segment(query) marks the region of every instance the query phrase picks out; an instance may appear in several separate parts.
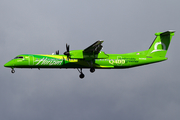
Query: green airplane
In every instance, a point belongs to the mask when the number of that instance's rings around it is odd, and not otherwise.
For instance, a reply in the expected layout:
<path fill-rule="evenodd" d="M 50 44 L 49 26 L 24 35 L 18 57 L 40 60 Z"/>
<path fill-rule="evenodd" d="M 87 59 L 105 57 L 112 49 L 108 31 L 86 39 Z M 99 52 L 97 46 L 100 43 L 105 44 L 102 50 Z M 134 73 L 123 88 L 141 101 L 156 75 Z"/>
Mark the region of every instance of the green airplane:
<path fill-rule="evenodd" d="M 54 54 L 50 55 L 42 54 L 23 54 L 16 56 L 16 57 L 5 64 L 4 67 L 8 67 L 12 69 L 10 72 L 15 73 L 14 67 L 15 68 L 39 68 L 37 69 L 44 68 L 77 68 L 80 74 L 79 77 L 83 79 L 85 75 L 83 74 L 82 69 L 90 69 L 91 73 L 95 72 L 95 69 L 121 69 L 134 67 L 159 62 L 166 60 L 167 60 L 166 55 L 171 39 L 175 32 L 174 30 L 170 30 L 168 31 L 155 33 L 156 37 L 155 39 L 148 50 L 135 52 L 131 53 L 121 54 L 107 54 L 101 50 L 103 46 L 101 44 L 104 42 L 101 40 L 96 41 L 95 43 L 83 50 L 74 50 L 70 51 L 69 49 L 69 45 L 66 44 L 66 50 L 63 55 L 59 55 L 59 50 Z"/>

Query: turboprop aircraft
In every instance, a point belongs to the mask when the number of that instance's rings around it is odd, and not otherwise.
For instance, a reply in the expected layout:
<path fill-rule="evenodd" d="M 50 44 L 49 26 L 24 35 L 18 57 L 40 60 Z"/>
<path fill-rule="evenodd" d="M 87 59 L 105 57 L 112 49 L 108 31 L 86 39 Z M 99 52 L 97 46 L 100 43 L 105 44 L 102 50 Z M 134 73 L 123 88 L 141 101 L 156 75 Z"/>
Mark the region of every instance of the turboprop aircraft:
<path fill-rule="evenodd" d="M 66 44 L 66 50 L 63 55 L 59 55 L 59 51 L 56 51 L 56 54 L 49 55 L 43 54 L 23 54 L 16 56 L 16 57 L 5 64 L 4 67 L 8 67 L 12 69 L 10 72 L 15 73 L 14 67 L 15 68 L 39 68 L 37 69 L 44 68 L 77 68 L 80 74 L 79 77 L 83 79 L 85 75 L 83 74 L 82 69 L 90 69 L 91 73 L 95 72 L 95 69 L 116 69 L 129 68 L 159 62 L 166 60 L 167 60 L 166 55 L 171 39 L 175 32 L 174 30 L 170 30 L 168 31 L 155 33 L 156 37 L 152 44 L 151 45 L 148 50 L 129 53 L 123 54 L 107 54 L 101 50 L 103 46 L 102 45 L 103 41 L 101 40 L 96 41 L 95 43 L 83 50 L 71 50 L 70 52 L 70 46 Z"/>

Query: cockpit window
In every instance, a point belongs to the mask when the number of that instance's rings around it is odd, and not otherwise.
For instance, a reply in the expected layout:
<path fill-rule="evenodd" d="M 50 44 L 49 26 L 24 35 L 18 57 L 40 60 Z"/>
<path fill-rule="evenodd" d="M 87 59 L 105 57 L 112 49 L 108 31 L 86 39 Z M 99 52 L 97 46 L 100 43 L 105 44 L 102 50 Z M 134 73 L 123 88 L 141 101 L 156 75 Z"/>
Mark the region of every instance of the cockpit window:
<path fill-rule="evenodd" d="M 13 59 L 23 59 L 23 56 L 18 56 Z"/>

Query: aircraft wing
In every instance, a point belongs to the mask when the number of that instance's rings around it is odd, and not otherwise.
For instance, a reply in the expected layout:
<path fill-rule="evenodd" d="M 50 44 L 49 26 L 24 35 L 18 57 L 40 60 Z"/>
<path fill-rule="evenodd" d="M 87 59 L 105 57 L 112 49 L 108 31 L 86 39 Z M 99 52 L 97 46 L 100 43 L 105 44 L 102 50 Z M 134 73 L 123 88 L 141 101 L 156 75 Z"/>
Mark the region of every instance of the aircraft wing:
<path fill-rule="evenodd" d="M 105 41 L 100 40 L 96 41 L 96 42 L 82 51 L 85 53 L 91 53 L 94 54 L 92 53 L 98 54 L 101 50 L 103 46 L 101 44 Z"/>

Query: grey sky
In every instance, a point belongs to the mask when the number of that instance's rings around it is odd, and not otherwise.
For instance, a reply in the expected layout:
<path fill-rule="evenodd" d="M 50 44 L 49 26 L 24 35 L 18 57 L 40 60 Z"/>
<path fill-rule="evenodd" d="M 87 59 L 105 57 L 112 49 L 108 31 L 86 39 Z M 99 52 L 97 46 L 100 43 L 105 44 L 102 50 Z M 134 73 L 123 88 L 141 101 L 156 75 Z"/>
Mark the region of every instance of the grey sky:
<path fill-rule="evenodd" d="M 0 53 L 1 57 L 0 62 L 0 119 L 3 120 L 58 120 L 69 120 L 73 119 L 80 120 L 120 120 L 118 119 L 127 120 L 131 119 L 136 120 L 167 120 L 171 119 L 176 120 L 180 119 L 180 98 L 179 93 L 180 89 L 179 70 L 179 62 L 180 26 L 179 6 L 180 1 L 176 0 L 153 0 L 149 1 L 135 0 L 124 1 L 116 0 L 93 0 L 89 1 L 81 0 L 77 1 L 71 0 L 15 0 L 0 0 Z M 19 54 L 50 54 L 59 49 L 62 54 L 65 50 L 65 43 L 70 44 L 70 49 L 84 49 L 99 39 L 104 40 L 103 47 L 103 51 L 107 53 L 125 53 L 139 51 L 148 49 L 155 37 L 154 33 L 168 30 L 171 29 L 176 30 L 175 36 L 173 36 L 172 41 L 167 54 L 168 60 L 163 62 L 135 68 L 122 70 L 97 70 L 92 74 L 87 70 L 83 70 L 86 76 L 83 80 L 79 80 L 79 72 L 75 69 L 63 70 L 55 69 L 38 70 L 22 69 L 16 69 L 16 74 L 11 74 L 9 69 L 3 67 L 4 64 Z"/>

